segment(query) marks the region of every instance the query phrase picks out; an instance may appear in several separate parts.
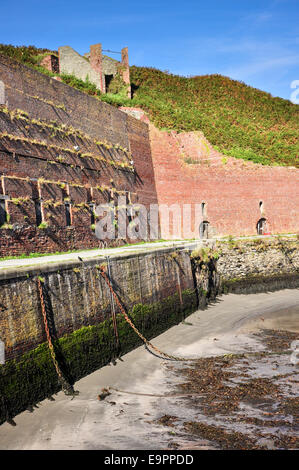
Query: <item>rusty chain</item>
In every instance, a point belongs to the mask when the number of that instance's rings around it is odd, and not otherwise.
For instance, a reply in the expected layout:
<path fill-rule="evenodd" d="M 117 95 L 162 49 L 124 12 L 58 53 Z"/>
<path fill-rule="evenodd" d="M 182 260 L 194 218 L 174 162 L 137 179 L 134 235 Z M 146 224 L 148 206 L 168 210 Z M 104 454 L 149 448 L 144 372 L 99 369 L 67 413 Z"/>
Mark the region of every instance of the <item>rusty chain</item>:
<path fill-rule="evenodd" d="M 37 277 L 37 282 L 40 300 L 41 308 L 43 319 L 48 345 L 53 363 L 60 382 L 62 386 L 62 389 L 66 395 L 72 395 L 76 394 L 71 384 L 67 381 L 62 372 L 58 363 L 52 340 L 51 334 L 49 328 L 44 298 L 42 285 L 41 280 Z"/>
<path fill-rule="evenodd" d="M 179 357 L 165 353 L 159 349 L 155 346 L 143 336 L 130 319 L 124 309 L 117 295 L 114 290 L 108 277 L 104 269 L 105 268 L 100 267 L 100 272 L 105 281 L 109 288 L 118 306 L 126 321 L 145 344 L 147 347 L 151 348 L 155 351 L 160 355 L 170 360 L 177 361 L 194 361 L 197 359 L 191 358 L 187 358 Z"/>
<path fill-rule="evenodd" d="M 114 302 L 114 298 L 111 290 L 111 308 L 112 314 L 113 326 L 116 342 L 116 353 L 118 356 L 120 351 L 119 338 L 117 324 L 116 314 Z M 108 255 L 107 258 L 107 262 L 108 276 L 111 277 L 110 265 L 110 261 Z"/>

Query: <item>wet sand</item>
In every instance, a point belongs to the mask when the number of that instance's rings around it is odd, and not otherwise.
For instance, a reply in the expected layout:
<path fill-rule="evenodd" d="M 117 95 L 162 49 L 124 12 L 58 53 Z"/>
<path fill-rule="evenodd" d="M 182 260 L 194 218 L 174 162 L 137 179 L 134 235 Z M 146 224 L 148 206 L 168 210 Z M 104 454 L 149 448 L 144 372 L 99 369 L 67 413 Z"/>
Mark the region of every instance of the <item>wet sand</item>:
<path fill-rule="evenodd" d="M 176 363 L 157 358 L 141 347 L 124 356 L 115 366 L 106 366 L 76 383 L 75 388 L 81 393 L 73 399 L 61 393 L 54 396 L 55 401 L 46 400 L 38 404 L 33 412 L 26 411 L 15 418 L 16 427 L 5 422 L 0 428 L 0 449 L 175 449 L 260 448 L 296 448 L 299 436 L 299 430 L 297 420 L 299 388 L 298 365 L 291 363 L 291 342 L 299 337 L 299 290 L 286 290 L 260 294 L 223 296 L 205 310 L 195 312 L 184 321 L 153 340 L 154 344 L 167 353 L 188 357 L 199 358 L 198 362 Z M 122 393 L 111 390 L 111 394 L 103 401 L 97 400 L 102 388 L 108 386 L 132 393 Z M 160 397 L 155 395 L 180 395 L 193 392 L 195 397 L 173 396 Z M 213 389 L 218 391 L 219 401 L 213 396 Z"/>

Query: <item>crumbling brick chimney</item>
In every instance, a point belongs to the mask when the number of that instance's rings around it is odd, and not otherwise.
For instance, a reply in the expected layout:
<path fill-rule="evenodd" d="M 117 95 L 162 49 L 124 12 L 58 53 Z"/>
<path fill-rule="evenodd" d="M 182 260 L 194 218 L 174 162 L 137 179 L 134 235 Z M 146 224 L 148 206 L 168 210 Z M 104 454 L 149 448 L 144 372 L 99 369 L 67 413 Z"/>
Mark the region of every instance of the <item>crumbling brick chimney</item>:
<path fill-rule="evenodd" d="M 128 51 L 128 47 L 126 47 L 121 50 L 121 56 L 122 72 L 122 76 L 123 80 L 128 86 L 128 98 L 131 98 L 131 94 L 130 77 L 129 64 Z"/>
<path fill-rule="evenodd" d="M 103 83 L 102 62 L 102 46 L 99 42 L 99 44 L 91 45 L 90 48 L 90 59 L 89 57 L 90 66 L 99 74 L 100 78 L 100 83 L 101 93 L 105 93 L 104 85 Z"/>

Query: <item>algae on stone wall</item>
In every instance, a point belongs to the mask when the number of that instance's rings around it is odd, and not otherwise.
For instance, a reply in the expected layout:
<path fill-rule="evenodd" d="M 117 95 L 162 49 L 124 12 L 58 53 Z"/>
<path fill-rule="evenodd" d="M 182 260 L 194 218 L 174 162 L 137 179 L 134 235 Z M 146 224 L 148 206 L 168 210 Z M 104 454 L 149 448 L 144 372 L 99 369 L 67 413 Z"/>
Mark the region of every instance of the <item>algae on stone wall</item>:
<path fill-rule="evenodd" d="M 115 339 L 113 330 L 112 319 L 106 320 L 99 324 L 82 328 L 55 341 L 54 345 L 59 362 L 68 381 L 73 384 L 78 380 L 103 366 L 108 364 L 111 360 L 130 351 L 142 343 L 140 339 L 121 315 L 117 315 L 117 320 L 120 345 L 120 351 L 116 350 Z M 47 343 L 43 343 L 33 350 L 26 353 L 17 360 L 12 360 L 0 366 L 0 382 L 1 388 L 0 411 L 0 424 L 6 420 L 25 410 L 28 406 L 32 406 L 44 399 L 58 392 L 61 388 L 49 351 Z M 148 305 L 136 304 L 129 315 L 137 328 L 149 339 L 154 337 L 182 320 L 196 309 L 197 304 L 195 291 L 189 289 L 182 292 L 183 305 L 181 305 L 178 293 L 159 302 Z"/>
<path fill-rule="evenodd" d="M 224 243 L 215 250 L 193 252 L 191 259 L 186 251 L 174 252 L 170 250 L 161 254 L 146 254 L 143 258 L 142 290 L 138 292 L 138 263 L 132 262 L 132 256 L 123 259 L 115 257 L 112 267 L 112 276 L 117 293 L 136 327 L 149 340 L 181 321 L 199 307 L 205 307 L 208 301 L 214 299 L 219 293 L 234 292 L 247 293 L 294 287 L 299 286 L 299 258 L 298 241 L 278 241 L 264 245 L 254 242 L 245 242 L 240 246 L 229 247 Z M 88 374 L 109 363 L 113 358 L 126 353 L 143 343 L 121 314 L 117 315 L 120 350 L 117 349 L 109 307 L 109 292 L 99 282 L 96 288 L 92 277 L 87 276 L 86 266 L 80 266 L 81 277 L 75 267 L 67 272 L 65 282 L 54 274 L 46 275 L 51 291 L 55 325 L 58 329 L 67 323 L 74 331 L 70 330 L 54 341 L 54 345 L 61 368 L 71 384 Z M 61 389 L 49 352 L 48 345 L 45 343 L 0 367 L 0 382 L 2 394 L 0 401 L 0 423 L 12 417 L 28 407 L 55 393 Z M 66 298 L 61 299 L 59 295 L 68 284 L 66 280 L 72 282 L 72 295 L 76 300 L 76 312 L 69 316 L 66 309 L 73 309 L 72 299 L 68 305 Z M 91 315 L 86 312 L 86 301 L 88 294 L 91 297 L 89 307 Z M 98 273 L 98 266 L 93 260 L 89 274 L 95 268 Z M 80 316 L 72 325 L 70 319 L 74 314 Z M 178 264 L 183 275 L 177 278 Z M 179 282 L 183 283 L 181 296 Z M 83 326 L 95 320 L 95 324 Z M 151 274 L 156 275 L 153 283 Z M 30 308 L 36 304 L 31 302 Z"/>

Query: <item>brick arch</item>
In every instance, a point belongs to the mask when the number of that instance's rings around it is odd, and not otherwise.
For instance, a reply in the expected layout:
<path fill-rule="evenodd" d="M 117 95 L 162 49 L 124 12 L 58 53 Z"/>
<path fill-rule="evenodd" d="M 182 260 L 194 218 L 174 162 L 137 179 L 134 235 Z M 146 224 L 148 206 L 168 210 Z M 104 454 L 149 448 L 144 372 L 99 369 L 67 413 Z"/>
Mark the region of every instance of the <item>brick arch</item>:
<path fill-rule="evenodd" d="M 208 238 L 209 236 L 209 232 L 210 222 L 207 220 L 202 220 L 202 221 L 199 226 L 199 232 L 200 238 Z"/>
<path fill-rule="evenodd" d="M 256 222 L 256 230 L 259 235 L 261 235 L 265 233 L 269 233 L 270 229 L 270 226 L 269 219 L 264 216 L 261 216 Z"/>

